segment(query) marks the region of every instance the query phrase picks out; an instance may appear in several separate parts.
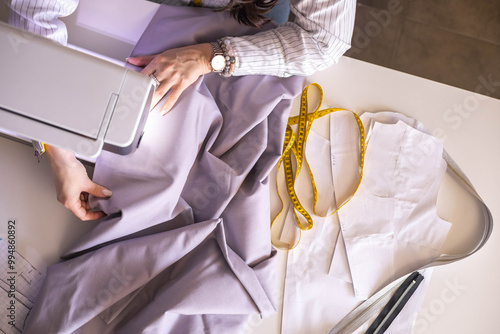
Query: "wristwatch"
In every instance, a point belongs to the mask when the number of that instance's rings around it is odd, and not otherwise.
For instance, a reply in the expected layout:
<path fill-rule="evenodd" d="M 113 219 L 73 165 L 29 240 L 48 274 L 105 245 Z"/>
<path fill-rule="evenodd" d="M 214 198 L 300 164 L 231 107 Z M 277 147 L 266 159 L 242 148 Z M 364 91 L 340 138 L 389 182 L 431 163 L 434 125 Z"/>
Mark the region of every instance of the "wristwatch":
<path fill-rule="evenodd" d="M 226 65 L 226 60 L 224 56 L 224 54 L 221 47 L 220 47 L 219 43 L 215 42 L 210 42 L 211 45 L 214 53 L 212 58 L 210 62 L 212 67 L 212 71 L 218 73 L 220 73 L 225 69 Z"/>

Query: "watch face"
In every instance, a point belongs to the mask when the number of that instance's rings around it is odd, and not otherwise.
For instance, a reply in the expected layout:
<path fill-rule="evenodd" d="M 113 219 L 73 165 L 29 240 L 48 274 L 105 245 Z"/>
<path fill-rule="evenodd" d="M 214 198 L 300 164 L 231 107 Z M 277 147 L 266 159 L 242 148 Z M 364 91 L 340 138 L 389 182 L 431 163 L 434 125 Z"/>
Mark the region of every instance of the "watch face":
<path fill-rule="evenodd" d="M 211 64 L 213 71 L 217 71 L 219 72 L 225 69 L 225 59 L 223 55 L 216 55 L 212 58 L 211 63 Z"/>

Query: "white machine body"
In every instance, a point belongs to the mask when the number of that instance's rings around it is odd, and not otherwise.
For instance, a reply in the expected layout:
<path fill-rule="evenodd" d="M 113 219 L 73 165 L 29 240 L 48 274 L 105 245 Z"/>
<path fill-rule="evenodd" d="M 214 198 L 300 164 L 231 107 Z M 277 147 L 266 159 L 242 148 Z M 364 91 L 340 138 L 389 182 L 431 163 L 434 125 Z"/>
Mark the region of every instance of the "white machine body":
<path fill-rule="evenodd" d="M 82 157 L 93 158 L 97 157 L 103 148 L 121 154 L 129 154 L 138 147 L 149 110 L 152 97 L 155 88 L 152 79 L 135 71 L 96 57 L 58 44 L 49 39 L 0 23 L 0 131 L 10 135 L 39 141 L 70 150 Z"/>

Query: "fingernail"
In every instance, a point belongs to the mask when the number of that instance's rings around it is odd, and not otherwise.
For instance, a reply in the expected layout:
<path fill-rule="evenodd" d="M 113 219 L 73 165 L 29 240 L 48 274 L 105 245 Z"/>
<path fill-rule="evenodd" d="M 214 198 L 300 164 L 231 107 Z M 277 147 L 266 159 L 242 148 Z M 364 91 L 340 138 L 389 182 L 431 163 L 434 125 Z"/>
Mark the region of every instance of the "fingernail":
<path fill-rule="evenodd" d="M 107 197 L 110 197 L 112 195 L 112 191 L 109 190 L 105 188 L 102 189 L 102 194 Z"/>

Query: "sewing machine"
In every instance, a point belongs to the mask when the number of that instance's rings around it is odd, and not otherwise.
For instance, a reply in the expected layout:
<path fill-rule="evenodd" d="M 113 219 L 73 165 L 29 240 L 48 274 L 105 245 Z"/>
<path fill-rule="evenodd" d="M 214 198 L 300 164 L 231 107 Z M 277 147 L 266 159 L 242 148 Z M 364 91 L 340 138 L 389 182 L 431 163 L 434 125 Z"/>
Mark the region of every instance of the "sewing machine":
<path fill-rule="evenodd" d="M 51 40 L 13 27 L 4 23 L 0 23 L 0 60 L 0 72 L 3 78 L 0 82 L 0 132 L 28 141 L 32 139 L 67 149 L 84 158 L 96 158 L 103 149 L 122 154 L 129 154 L 138 147 L 149 110 L 154 88 L 152 79 L 133 70 L 83 52 L 57 44 Z"/>

